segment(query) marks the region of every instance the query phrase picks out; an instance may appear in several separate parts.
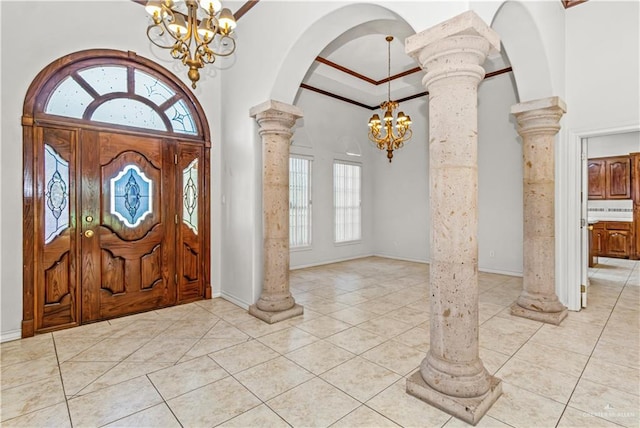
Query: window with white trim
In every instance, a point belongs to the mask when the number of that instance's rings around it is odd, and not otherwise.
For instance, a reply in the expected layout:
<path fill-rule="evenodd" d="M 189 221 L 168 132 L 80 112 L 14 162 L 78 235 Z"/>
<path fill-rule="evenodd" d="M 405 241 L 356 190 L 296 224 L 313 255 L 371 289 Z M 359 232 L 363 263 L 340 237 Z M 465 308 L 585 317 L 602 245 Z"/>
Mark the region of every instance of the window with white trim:
<path fill-rule="evenodd" d="M 294 248 L 307 247 L 311 245 L 311 221 L 312 211 L 311 188 L 311 174 L 312 160 L 307 157 L 292 155 L 289 160 L 289 226 L 290 248 Z"/>
<path fill-rule="evenodd" d="M 333 167 L 334 203 L 334 234 L 336 243 L 341 243 L 360 240 L 361 236 L 361 164 L 354 163 L 335 160 Z"/>

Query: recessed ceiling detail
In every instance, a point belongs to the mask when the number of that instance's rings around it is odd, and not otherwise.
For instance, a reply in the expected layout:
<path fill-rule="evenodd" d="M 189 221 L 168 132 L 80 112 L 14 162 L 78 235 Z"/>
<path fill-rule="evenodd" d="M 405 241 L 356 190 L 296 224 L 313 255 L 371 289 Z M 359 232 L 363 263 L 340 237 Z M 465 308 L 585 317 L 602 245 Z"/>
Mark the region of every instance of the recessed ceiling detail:
<path fill-rule="evenodd" d="M 561 0 L 562 3 L 565 9 L 575 6 L 582 3 L 586 2 L 588 0 Z"/>
<path fill-rule="evenodd" d="M 300 86 L 301 89 L 309 90 L 332 98 L 358 106 L 370 110 L 375 110 L 379 108 L 381 104 L 369 105 L 364 103 L 338 94 L 333 92 L 322 89 L 305 83 L 301 83 Z M 486 79 L 507 73 L 512 72 L 512 67 L 509 66 L 498 70 L 486 73 L 484 79 Z M 394 100 L 399 103 L 400 103 L 410 100 L 428 95 L 428 91 L 424 91 L 400 98 Z M 397 75 L 399 77 L 391 76 L 391 80 L 401 77 L 406 75 L 415 73 L 421 69 L 417 67 L 417 70 L 411 69 Z M 336 64 L 337 69 L 344 69 L 346 68 Z M 379 85 L 378 81 L 373 81 L 372 85 Z M 346 71 L 342 72 L 352 75 Z M 387 79 L 381 83 L 386 83 Z"/>

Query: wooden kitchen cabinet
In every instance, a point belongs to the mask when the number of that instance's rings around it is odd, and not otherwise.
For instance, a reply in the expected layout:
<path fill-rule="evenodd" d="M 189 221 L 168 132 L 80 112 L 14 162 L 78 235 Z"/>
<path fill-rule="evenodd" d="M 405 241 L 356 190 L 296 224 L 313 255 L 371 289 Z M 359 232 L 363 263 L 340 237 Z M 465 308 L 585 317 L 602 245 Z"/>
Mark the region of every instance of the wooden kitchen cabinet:
<path fill-rule="evenodd" d="M 605 159 L 588 159 L 588 199 L 605 199 L 606 195 L 605 188 Z"/>
<path fill-rule="evenodd" d="M 588 159 L 589 199 L 631 199 L 631 158 L 628 156 L 620 156 L 616 157 L 598 158 Z"/>
<path fill-rule="evenodd" d="M 627 230 L 607 230 L 606 243 L 607 252 L 610 257 L 617 257 L 628 258 L 630 255 L 631 235 L 631 231 Z"/>
<path fill-rule="evenodd" d="M 594 224 L 591 233 L 591 253 L 593 257 L 597 257 L 602 256 L 606 257 L 629 258 L 633 256 L 635 251 L 633 238 L 635 236 L 632 222 L 603 221 Z"/>
<path fill-rule="evenodd" d="M 605 182 L 606 199 L 631 199 L 631 164 L 629 155 L 624 157 L 612 158 L 607 159 L 606 161 Z"/>
<path fill-rule="evenodd" d="M 640 259 L 640 152 L 636 153 L 631 153 L 630 155 L 632 167 L 631 178 L 632 176 L 632 186 L 633 211 L 635 242 L 635 247 L 632 256 L 633 259 Z"/>
<path fill-rule="evenodd" d="M 593 229 L 591 230 L 592 236 L 592 252 L 595 257 L 605 255 L 605 246 L 606 234 L 604 222 L 598 222 L 593 225 Z"/>

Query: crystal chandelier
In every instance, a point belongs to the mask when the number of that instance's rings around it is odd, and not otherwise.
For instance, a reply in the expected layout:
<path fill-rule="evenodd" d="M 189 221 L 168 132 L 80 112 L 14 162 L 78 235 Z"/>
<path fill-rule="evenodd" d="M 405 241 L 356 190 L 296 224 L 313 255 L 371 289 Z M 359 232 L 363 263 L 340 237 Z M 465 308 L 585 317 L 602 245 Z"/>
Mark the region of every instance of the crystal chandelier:
<path fill-rule="evenodd" d="M 147 36 L 154 45 L 164 49 L 170 49 L 171 56 L 175 59 L 181 60 L 183 64 L 189 67 L 188 75 L 194 89 L 200 77 L 199 69 L 214 62 L 217 56 L 229 56 L 235 51 L 235 40 L 231 35 L 236 25 L 235 18 L 228 8 L 222 9 L 221 0 L 199 0 L 188 0 L 175 3 L 171 0 L 149 1 L 146 5 L 145 9 L 152 16 L 153 22 L 147 29 Z M 214 51 L 210 46 L 215 39 L 220 51 Z M 199 19 L 199 11 L 202 19 Z"/>
<path fill-rule="evenodd" d="M 385 150 L 390 163 L 393 157 L 393 151 L 402 147 L 405 141 L 409 140 L 413 134 L 410 128 L 411 120 L 410 116 L 406 115 L 401 111 L 397 115 L 395 127 L 397 133 L 394 132 L 394 127 L 393 123 L 394 117 L 394 110 L 398 108 L 400 104 L 390 99 L 391 70 L 390 47 L 394 36 L 387 36 L 388 48 L 388 100 L 382 103 L 379 107 L 384 111 L 383 124 L 378 114 L 374 114 L 370 119 L 368 124 L 369 128 L 368 138 L 381 150 Z"/>

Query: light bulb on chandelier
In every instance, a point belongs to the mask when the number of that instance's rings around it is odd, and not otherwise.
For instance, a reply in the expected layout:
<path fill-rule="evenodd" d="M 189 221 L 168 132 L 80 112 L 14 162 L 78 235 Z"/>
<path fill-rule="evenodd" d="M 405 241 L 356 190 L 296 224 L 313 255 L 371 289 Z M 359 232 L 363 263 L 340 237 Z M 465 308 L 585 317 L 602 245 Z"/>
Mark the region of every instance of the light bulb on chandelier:
<path fill-rule="evenodd" d="M 411 123 L 411 118 L 403 112 L 399 110 L 395 123 L 395 132 L 393 123 L 394 119 L 394 112 L 400 105 L 396 102 L 391 100 L 390 94 L 391 76 L 391 70 L 390 47 L 393 40 L 393 36 L 388 36 L 384 39 L 388 42 L 388 99 L 379 106 L 384 112 L 382 122 L 378 114 L 374 114 L 368 121 L 369 130 L 368 137 L 381 150 L 385 150 L 390 163 L 393 157 L 393 151 L 403 147 L 405 141 L 409 140 L 412 136 Z"/>
<path fill-rule="evenodd" d="M 230 56 L 235 50 L 235 39 L 231 36 L 236 25 L 235 18 L 229 9 L 223 8 L 220 0 L 189 0 L 175 3 L 171 0 L 148 0 L 145 9 L 151 15 L 153 22 L 147 29 L 147 36 L 154 45 L 164 49 L 169 49 L 172 57 L 179 60 L 189 68 L 188 75 L 194 89 L 200 77 L 199 69 L 214 62 L 217 57 Z M 215 39 L 221 51 L 214 51 L 210 46 Z M 179 7 L 186 3 L 186 13 L 179 12 Z M 199 11 L 203 18 L 198 17 Z"/>

